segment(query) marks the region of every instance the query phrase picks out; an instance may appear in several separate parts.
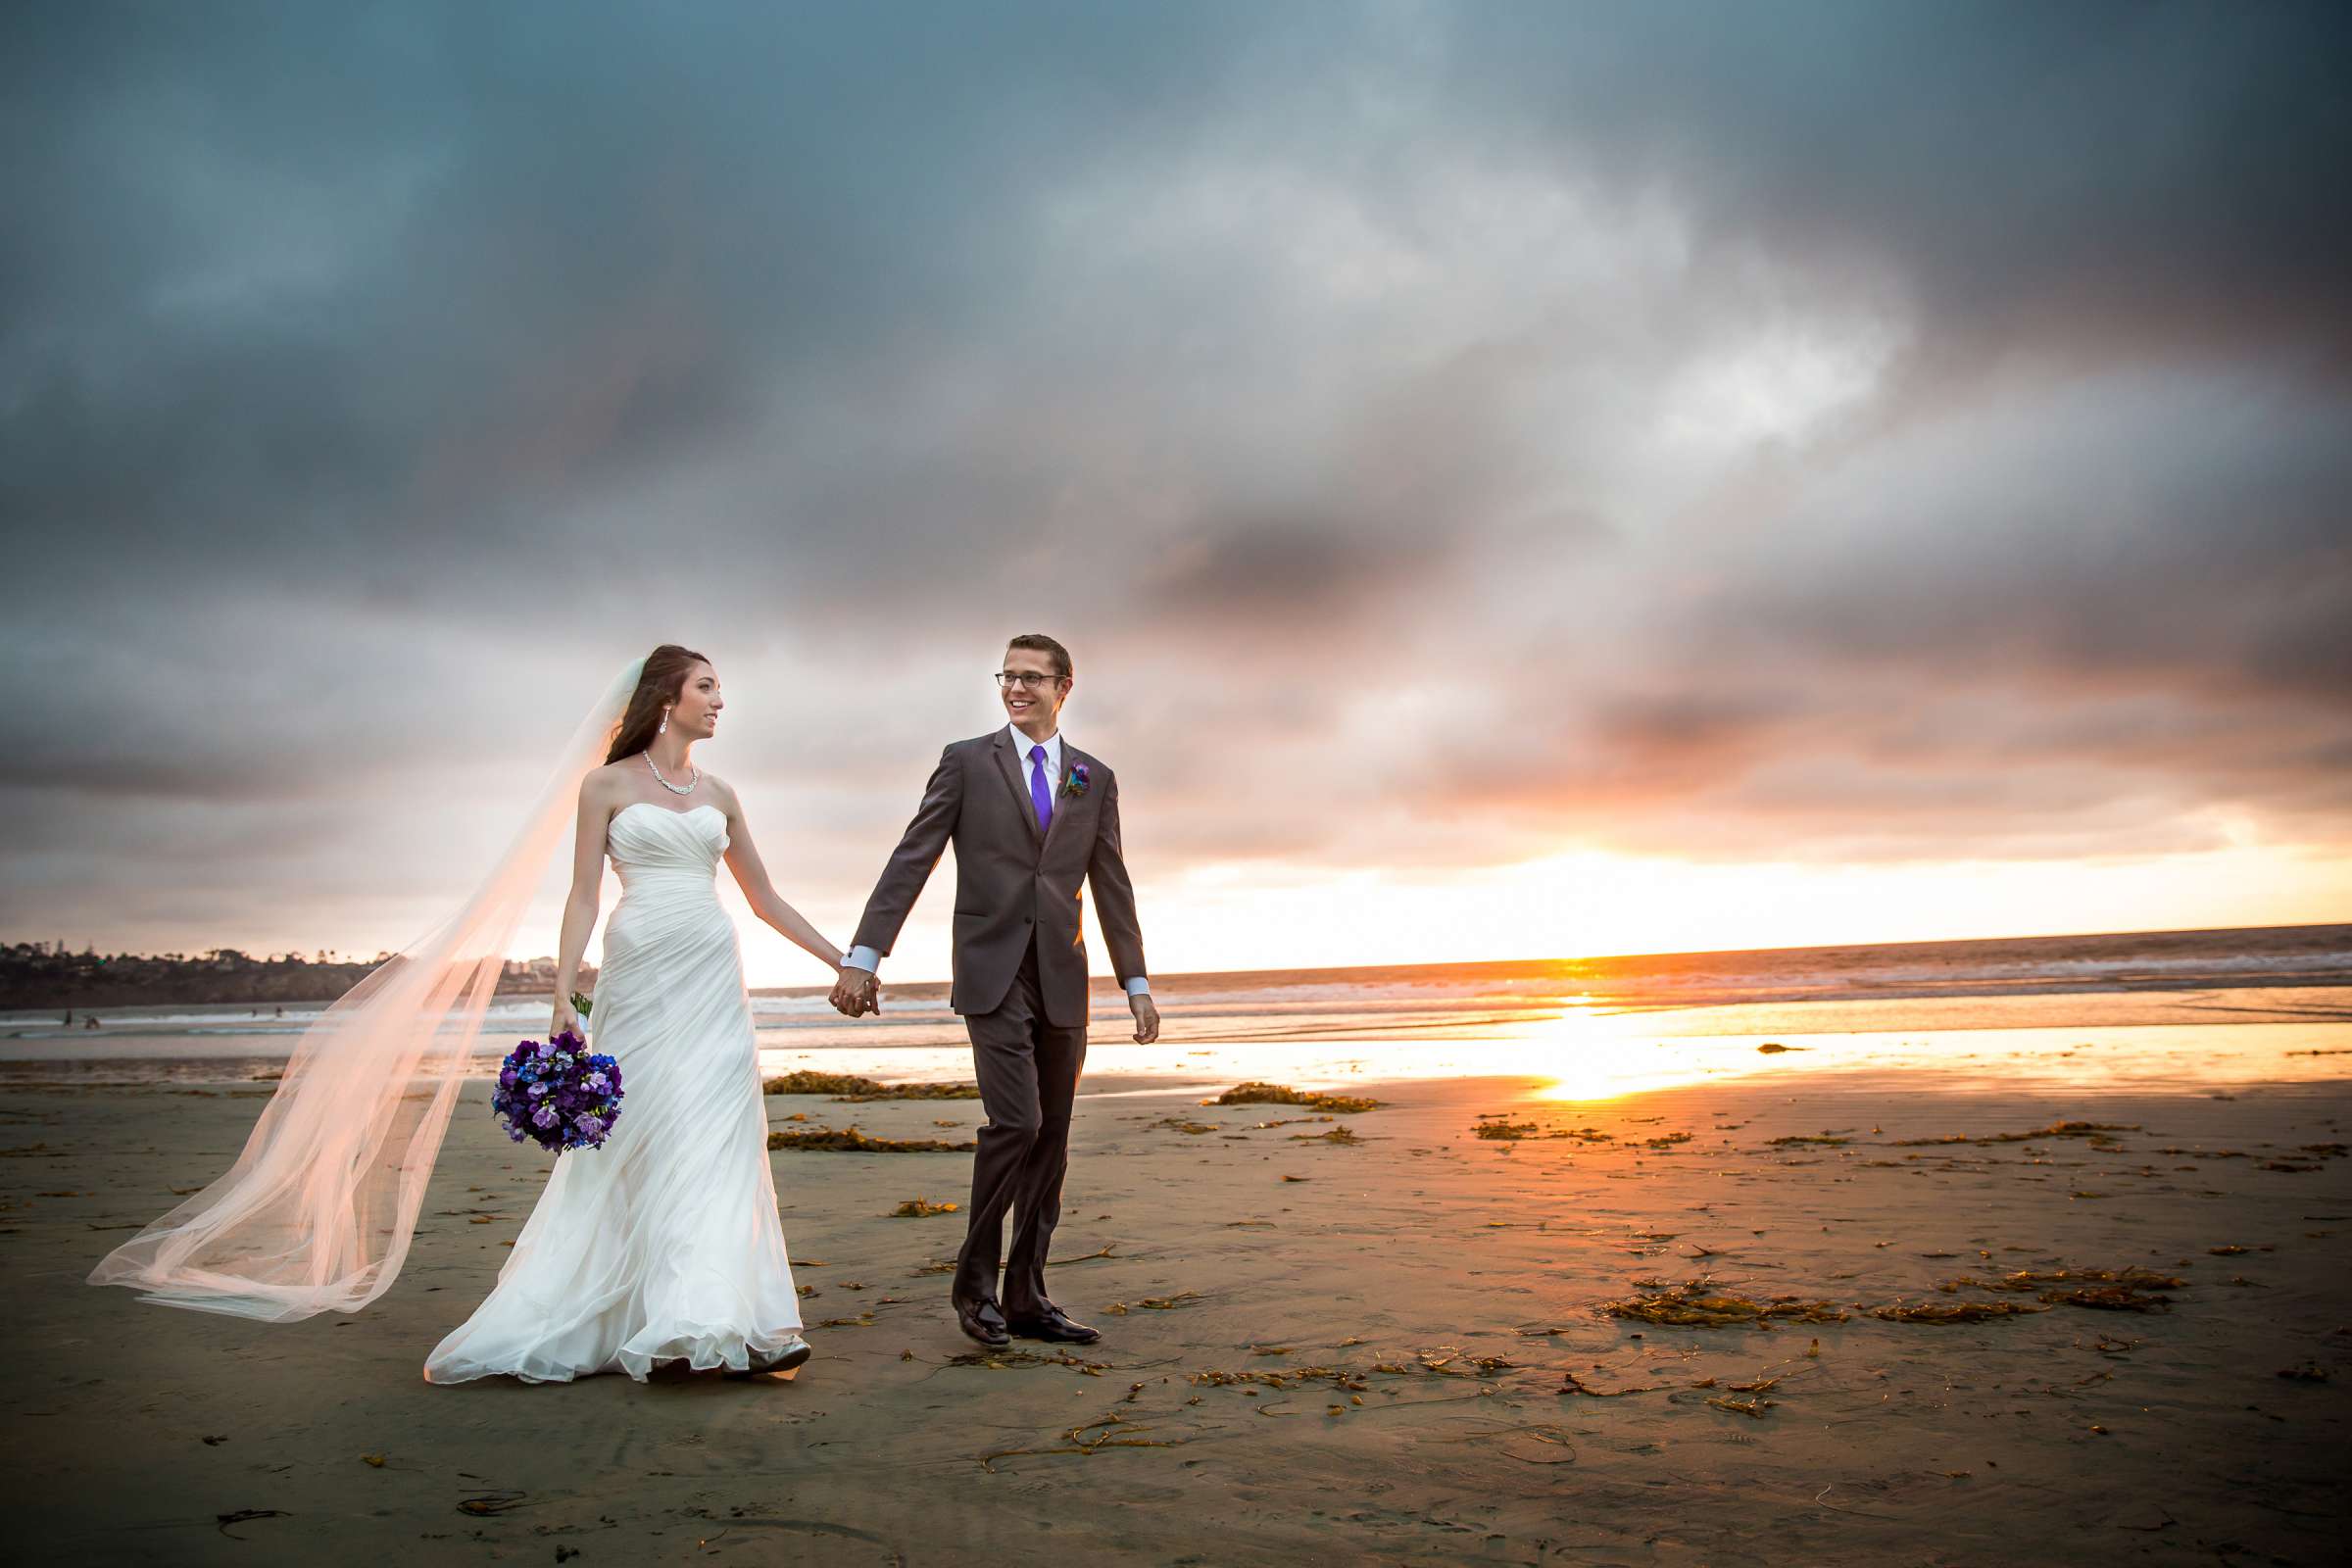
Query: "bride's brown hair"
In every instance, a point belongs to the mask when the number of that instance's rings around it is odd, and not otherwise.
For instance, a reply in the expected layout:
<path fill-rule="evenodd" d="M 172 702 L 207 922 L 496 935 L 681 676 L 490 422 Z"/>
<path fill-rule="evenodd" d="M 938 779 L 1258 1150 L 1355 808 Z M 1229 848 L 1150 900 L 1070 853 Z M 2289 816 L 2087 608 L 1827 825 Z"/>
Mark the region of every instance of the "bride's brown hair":
<path fill-rule="evenodd" d="M 662 644 L 647 656 L 637 684 L 630 697 L 605 760 L 609 764 L 647 749 L 658 731 L 665 709 L 678 700 L 685 680 L 695 665 L 710 663 L 706 656 L 675 644 Z"/>

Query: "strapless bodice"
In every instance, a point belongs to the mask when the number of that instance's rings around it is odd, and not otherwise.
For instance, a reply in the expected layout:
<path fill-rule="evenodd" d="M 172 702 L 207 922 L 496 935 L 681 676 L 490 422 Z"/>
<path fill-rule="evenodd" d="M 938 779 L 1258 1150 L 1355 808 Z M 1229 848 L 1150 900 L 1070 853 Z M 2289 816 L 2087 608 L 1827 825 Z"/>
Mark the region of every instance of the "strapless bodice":
<path fill-rule="evenodd" d="M 651 884 L 669 886 L 687 881 L 709 889 L 717 860 L 728 847 L 724 813 L 715 807 L 700 805 L 682 812 L 642 802 L 625 807 L 611 819 L 608 828 L 608 850 L 626 893 Z"/>

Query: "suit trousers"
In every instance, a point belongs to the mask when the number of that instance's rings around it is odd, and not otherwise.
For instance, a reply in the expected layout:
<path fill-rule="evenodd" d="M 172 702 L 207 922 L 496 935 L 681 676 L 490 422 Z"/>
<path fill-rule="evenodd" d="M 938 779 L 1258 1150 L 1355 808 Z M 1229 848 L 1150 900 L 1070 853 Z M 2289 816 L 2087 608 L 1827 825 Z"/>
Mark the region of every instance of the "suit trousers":
<path fill-rule="evenodd" d="M 1037 1317 L 1049 1304 L 1043 1272 L 1059 1211 L 1073 1101 L 1086 1054 L 1086 1027 L 1060 1028 L 1046 1020 L 1033 940 L 1004 1002 L 993 1012 L 965 1016 L 987 1123 L 977 1134 L 966 1237 L 957 1258 L 953 1295 L 959 1299 L 995 1299 L 1014 1321 Z M 1015 1218 L 1010 1253 L 1003 1259 L 1003 1294 L 998 1293 L 1003 1221 L 1009 1208 Z"/>

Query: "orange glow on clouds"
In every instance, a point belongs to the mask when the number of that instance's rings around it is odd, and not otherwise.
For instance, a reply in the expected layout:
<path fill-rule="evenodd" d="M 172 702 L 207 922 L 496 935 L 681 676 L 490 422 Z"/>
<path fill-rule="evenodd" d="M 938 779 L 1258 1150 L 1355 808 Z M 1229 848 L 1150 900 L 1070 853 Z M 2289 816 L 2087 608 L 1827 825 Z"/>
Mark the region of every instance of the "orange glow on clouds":
<path fill-rule="evenodd" d="M 1325 874 L 1262 863 L 1204 867 L 1138 887 L 1149 956 L 1156 973 L 1574 956 L 2334 921 L 2352 917 L 2352 858 L 2247 845 L 2214 852 L 2111 861 L 1964 862 L 1902 865 L 1708 864 L 1585 852 L 1459 875 L 1357 870 Z M 904 983 L 947 978 L 952 869 L 943 865 L 885 966 L 885 978 Z M 726 884 L 743 931 L 747 971 L 753 986 L 813 985 L 825 978 L 812 961 L 752 919 Z M 857 895 L 835 906 L 818 900 L 801 905 L 827 933 L 848 933 L 857 915 Z M 553 920 L 518 939 L 517 952 L 553 952 Z M 1096 971 L 1107 973 L 1099 931 L 1089 931 Z"/>

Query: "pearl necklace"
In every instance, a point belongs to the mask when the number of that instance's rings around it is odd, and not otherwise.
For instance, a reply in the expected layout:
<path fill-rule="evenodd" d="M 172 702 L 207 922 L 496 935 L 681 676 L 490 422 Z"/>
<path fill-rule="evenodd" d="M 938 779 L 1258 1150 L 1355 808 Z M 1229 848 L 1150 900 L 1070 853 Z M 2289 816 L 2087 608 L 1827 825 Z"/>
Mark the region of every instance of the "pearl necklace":
<path fill-rule="evenodd" d="M 700 768 L 693 768 L 694 782 L 681 786 L 670 782 L 661 774 L 649 752 L 643 754 L 650 769 L 658 781 L 664 788 L 677 795 L 691 794 L 699 784 L 700 776 Z"/>

